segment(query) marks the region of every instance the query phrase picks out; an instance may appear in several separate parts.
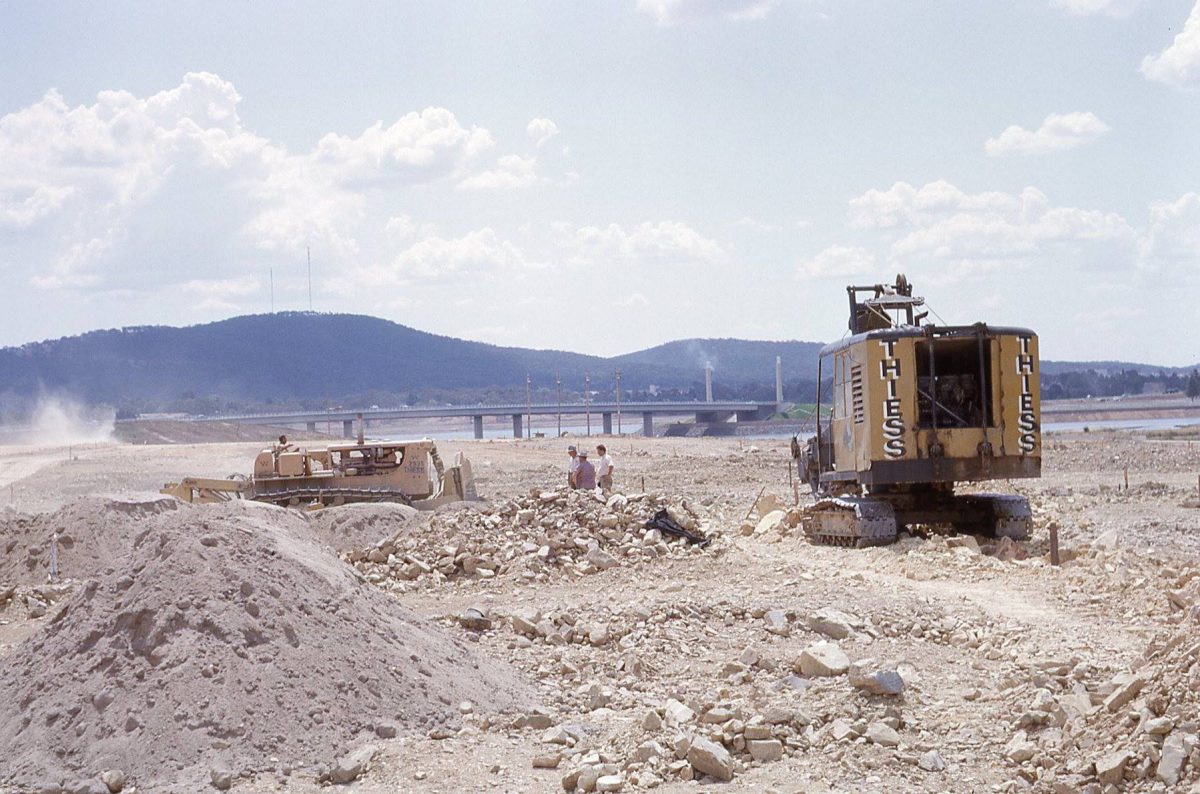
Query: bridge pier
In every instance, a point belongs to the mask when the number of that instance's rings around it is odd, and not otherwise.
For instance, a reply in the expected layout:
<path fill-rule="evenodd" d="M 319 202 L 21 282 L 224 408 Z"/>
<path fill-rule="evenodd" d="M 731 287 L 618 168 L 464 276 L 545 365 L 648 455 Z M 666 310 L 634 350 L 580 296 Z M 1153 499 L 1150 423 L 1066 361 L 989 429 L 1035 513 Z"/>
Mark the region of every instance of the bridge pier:
<path fill-rule="evenodd" d="M 695 421 L 698 423 L 716 423 L 727 422 L 734 414 L 734 412 L 726 411 L 698 411 L 695 415 Z"/>
<path fill-rule="evenodd" d="M 607 412 L 602 414 L 602 432 L 606 435 L 612 435 L 613 431 L 613 425 L 612 420 L 613 414 Z"/>
<path fill-rule="evenodd" d="M 314 433 L 317 429 L 317 423 L 314 421 L 310 421 L 306 423 L 306 428 L 309 433 Z"/>
<path fill-rule="evenodd" d="M 483 423 L 484 417 L 481 415 L 475 415 L 473 419 L 474 438 L 477 440 L 483 439 Z"/>
<path fill-rule="evenodd" d="M 513 431 L 514 437 L 519 439 L 523 437 L 523 418 L 521 414 L 513 414 L 512 417 Z"/>
<path fill-rule="evenodd" d="M 643 435 L 646 437 L 654 437 L 653 420 L 653 414 L 647 411 L 643 413 Z"/>
<path fill-rule="evenodd" d="M 350 419 L 342 421 L 343 429 L 343 438 L 355 438 L 354 425 L 354 420 Z"/>

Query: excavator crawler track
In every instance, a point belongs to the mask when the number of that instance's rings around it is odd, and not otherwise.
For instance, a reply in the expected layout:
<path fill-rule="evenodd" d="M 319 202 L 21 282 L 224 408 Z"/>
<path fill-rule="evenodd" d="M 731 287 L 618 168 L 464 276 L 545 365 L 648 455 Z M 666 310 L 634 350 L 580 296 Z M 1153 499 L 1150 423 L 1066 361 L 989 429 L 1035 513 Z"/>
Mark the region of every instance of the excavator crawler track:
<path fill-rule="evenodd" d="M 886 545 L 896 542 L 897 528 L 893 507 L 885 501 L 868 497 L 841 496 L 821 499 L 810 510 L 804 522 L 806 534 L 812 543 L 823 545 L 855 547 L 859 548 Z"/>
<path fill-rule="evenodd" d="M 1029 540 L 1032 529 L 1032 511 L 1027 497 L 1008 494 L 984 494 L 961 495 L 957 498 L 971 506 L 972 510 L 985 516 L 984 524 L 981 528 L 984 533 L 999 538 L 1007 537 L 1019 541 Z"/>

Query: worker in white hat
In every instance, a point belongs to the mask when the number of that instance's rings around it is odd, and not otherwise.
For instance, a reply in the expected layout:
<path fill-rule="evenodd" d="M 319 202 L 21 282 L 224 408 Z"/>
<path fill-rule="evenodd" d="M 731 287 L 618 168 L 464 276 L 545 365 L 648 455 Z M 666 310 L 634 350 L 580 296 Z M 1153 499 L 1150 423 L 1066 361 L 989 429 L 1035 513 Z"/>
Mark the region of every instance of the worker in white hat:
<path fill-rule="evenodd" d="M 580 462 L 577 452 L 577 447 L 574 445 L 569 445 L 567 450 L 570 459 L 568 469 L 568 487 L 572 489 L 576 489 L 576 473 L 579 467 Z"/>

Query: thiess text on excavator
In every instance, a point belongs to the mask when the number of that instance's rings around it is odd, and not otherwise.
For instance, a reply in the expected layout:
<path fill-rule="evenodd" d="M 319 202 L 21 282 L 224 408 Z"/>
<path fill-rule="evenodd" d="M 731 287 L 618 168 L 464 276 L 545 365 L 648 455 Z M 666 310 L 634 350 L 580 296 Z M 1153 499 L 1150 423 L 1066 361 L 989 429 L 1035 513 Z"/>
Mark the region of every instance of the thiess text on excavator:
<path fill-rule="evenodd" d="M 860 547 L 892 543 L 902 527 L 918 525 L 1017 539 L 1027 539 L 1033 522 L 1027 498 L 1013 494 L 955 493 L 956 484 L 1040 477 L 1041 457 L 1038 337 L 1026 328 L 995 327 L 985 324 L 936 326 L 925 322 L 924 298 L 912 296 L 912 288 L 902 274 L 893 285 L 849 286 L 850 336 L 823 348 L 819 356 L 817 434 L 803 447 L 793 438 L 793 454 L 818 501 L 808 513 L 804 528 L 813 542 Z"/>

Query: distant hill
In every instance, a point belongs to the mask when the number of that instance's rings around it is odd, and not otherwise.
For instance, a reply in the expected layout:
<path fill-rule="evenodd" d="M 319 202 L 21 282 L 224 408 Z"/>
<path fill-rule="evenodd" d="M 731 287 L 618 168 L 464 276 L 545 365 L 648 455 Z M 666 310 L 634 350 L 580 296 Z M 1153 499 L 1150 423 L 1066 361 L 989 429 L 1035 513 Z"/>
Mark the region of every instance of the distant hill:
<path fill-rule="evenodd" d="M 1186 374 L 1197 368 L 1200 364 L 1182 367 L 1159 366 L 1132 362 L 1112 361 L 1094 361 L 1090 362 L 1056 361 L 1045 360 L 1041 362 L 1041 371 L 1043 375 L 1057 375 L 1072 372 L 1080 372 L 1093 371 L 1108 375 L 1133 370 L 1147 375 L 1162 373 Z"/>
<path fill-rule="evenodd" d="M 592 390 L 601 393 L 612 391 L 614 369 L 621 368 L 623 388 L 645 398 L 651 386 L 677 397 L 702 397 L 704 364 L 712 364 L 717 398 L 773 399 L 775 357 L 781 356 L 788 398 L 806 400 L 815 392 L 816 363 L 821 342 L 685 339 L 610 358 L 559 351 L 504 347 L 432 334 L 378 318 L 347 314 L 280 313 L 244 316 L 190 327 L 145 326 L 92 332 L 77 336 L 0 349 L 0 405 L 47 392 L 66 394 L 85 402 L 124 405 L 133 411 L 182 410 L 196 413 L 229 409 L 233 403 L 276 404 L 291 401 L 401 401 L 414 395 L 427 400 L 523 399 L 527 372 L 543 400 L 560 375 L 565 397 L 581 394 L 585 372 L 590 373 Z M 1147 373 L 1191 371 L 1129 363 L 1044 361 L 1043 378 L 1073 377 L 1068 373 L 1098 372 L 1102 377 L 1132 369 Z M 1077 377 L 1072 392 L 1102 393 L 1097 385 Z"/>
<path fill-rule="evenodd" d="M 660 370 L 681 367 L 692 373 L 692 378 L 703 377 L 703 369 L 707 363 L 714 367 L 714 381 L 729 383 L 748 383 L 773 382 L 776 357 L 781 357 L 785 375 L 793 379 L 815 379 L 817 359 L 823 343 L 791 341 L 781 342 L 726 339 L 694 339 L 675 341 L 637 352 L 615 357 L 612 361 L 624 367 L 647 366 Z"/>
<path fill-rule="evenodd" d="M 590 373 L 594 390 L 610 390 L 613 370 L 621 367 L 623 387 L 634 391 L 648 388 L 687 389 L 703 382 L 704 353 L 717 369 L 716 380 L 723 388 L 748 383 L 774 384 L 774 357 L 782 354 L 789 381 L 815 370 L 816 343 L 727 340 L 686 340 L 611 359 L 559 351 L 504 347 L 427 333 L 379 318 L 346 314 L 279 313 L 245 316 L 184 328 L 149 326 L 97 331 L 78 336 L 0 349 L 0 390 L 25 396 L 45 391 L 65 392 L 90 403 L 117 403 L 123 400 L 168 401 L 187 394 L 212 395 L 238 400 L 321 399 L 372 393 L 404 393 L 431 389 L 448 390 L 524 389 L 526 372 L 538 387 L 552 386 L 557 373 L 569 390 L 581 389 L 585 372 Z"/>

